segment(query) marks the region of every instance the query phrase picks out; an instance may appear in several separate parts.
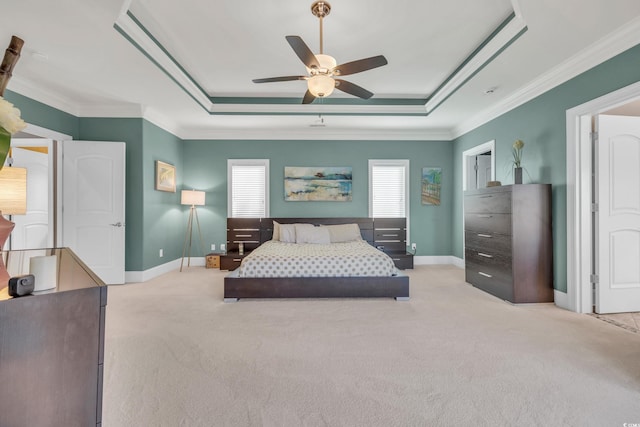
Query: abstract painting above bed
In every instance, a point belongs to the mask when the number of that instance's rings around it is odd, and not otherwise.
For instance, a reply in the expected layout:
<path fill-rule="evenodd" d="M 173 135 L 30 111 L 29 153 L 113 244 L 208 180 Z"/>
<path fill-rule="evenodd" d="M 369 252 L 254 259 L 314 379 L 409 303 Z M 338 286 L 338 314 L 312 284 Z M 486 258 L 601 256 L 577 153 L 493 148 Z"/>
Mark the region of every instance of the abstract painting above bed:
<path fill-rule="evenodd" d="M 352 201 L 352 167 L 285 167 L 284 176 L 284 192 L 286 201 Z"/>

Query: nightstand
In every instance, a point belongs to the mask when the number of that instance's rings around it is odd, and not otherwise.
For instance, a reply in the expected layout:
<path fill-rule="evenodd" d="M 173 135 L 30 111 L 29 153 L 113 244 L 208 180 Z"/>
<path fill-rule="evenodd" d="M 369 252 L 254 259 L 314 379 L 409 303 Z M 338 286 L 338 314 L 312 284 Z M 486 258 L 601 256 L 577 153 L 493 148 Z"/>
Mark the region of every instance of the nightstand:
<path fill-rule="evenodd" d="M 228 253 L 222 256 L 220 260 L 220 270 L 227 270 L 232 271 L 239 267 L 241 263 L 243 258 L 248 254 L 246 253 L 241 255 L 237 252 L 233 253 Z"/>

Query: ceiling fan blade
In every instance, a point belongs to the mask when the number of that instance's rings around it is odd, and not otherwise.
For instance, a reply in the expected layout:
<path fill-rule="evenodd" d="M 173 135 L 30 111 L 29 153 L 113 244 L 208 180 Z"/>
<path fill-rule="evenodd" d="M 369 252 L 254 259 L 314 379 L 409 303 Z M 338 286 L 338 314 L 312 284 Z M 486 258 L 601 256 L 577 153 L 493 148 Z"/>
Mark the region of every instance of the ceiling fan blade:
<path fill-rule="evenodd" d="M 286 36 L 286 39 L 294 51 L 303 63 L 309 68 L 320 68 L 320 65 L 317 60 L 314 54 L 299 36 Z"/>
<path fill-rule="evenodd" d="M 302 101 L 302 104 L 308 104 L 312 103 L 315 99 L 315 96 L 308 90 L 307 90 Z"/>
<path fill-rule="evenodd" d="M 264 78 L 251 80 L 255 83 L 281 82 L 283 81 L 304 80 L 308 77 L 306 76 L 284 76 L 280 77 Z"/>
<path fill-rule="evenodd" d="M 368 99 L 372 97 L 373 93 L 357 85 L 341 79 L 335 79 L 336 83 L 336 88 L 342 91 L 363 99 Z"/>
<path fill-rule="evenodd" d="M 335 66 L 332 71 L 336 75 L 344 76 L 357 73 L 375 68 L 386 65 L 388 63 L 386 59 L 382 54 L 377 56 L 371 57 L 342 64 Z"/>

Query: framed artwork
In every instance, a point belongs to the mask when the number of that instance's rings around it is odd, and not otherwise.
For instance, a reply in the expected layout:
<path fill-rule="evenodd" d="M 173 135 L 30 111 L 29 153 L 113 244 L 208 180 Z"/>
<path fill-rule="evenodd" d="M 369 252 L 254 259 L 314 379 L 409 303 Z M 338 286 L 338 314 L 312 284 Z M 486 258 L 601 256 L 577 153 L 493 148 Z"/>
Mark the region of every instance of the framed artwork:
<path fill-rule="evenodd" d="M 352 167 L 285 167 L 284 176 L 285 201 L 352 201 Z"/>
<path fill-rule="evenodd" d="M 423 205 L 440 205 L 442 168 L 424 167 L 422 171 L 421 200 Z"/>
<path fill-rule="evenodd" d="M 161 161 L 156 161 L 156 178 L 155 189 L 161 191 L 172 192 L 176 193 L 176 177 L 175 166 Z"/>

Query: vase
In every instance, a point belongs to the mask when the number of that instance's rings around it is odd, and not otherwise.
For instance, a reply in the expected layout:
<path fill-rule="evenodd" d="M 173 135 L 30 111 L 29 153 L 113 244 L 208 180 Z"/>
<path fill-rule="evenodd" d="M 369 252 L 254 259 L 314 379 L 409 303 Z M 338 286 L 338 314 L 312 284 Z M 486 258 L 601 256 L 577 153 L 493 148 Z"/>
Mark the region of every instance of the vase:
<path fill-rule="evenodd" d="M 514 170 L 514 184 L 522 184 L 522 171 L 523 173 L 522 167 L 515 167 Z"/>
<path fill-rule="evenodd" d="M 11 139 L 11 134 L 0 125 L 0 170 L 3 168 L 5 160 L 9 151 Z"/>

